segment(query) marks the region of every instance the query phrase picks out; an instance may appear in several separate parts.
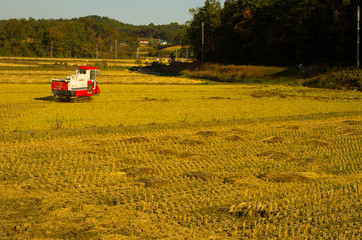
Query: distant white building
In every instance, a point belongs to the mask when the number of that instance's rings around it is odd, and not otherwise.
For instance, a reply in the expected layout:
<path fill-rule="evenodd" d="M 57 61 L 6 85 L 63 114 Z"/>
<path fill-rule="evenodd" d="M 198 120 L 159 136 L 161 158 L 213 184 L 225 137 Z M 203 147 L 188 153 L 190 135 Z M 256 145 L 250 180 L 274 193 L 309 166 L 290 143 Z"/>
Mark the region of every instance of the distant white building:
<path fill-rule="evenodd" d="M 145 40 L 140 40 L 139 43 L 141 46 L 147 46 L 149 43 L 149 41 Z"/>
<path fill-rule="evenodd" d="M 168 44 L 168 42 L 163 40 L 161 42 L 160 40 L 160 45 L 162 45 L 163 46 Z"/>

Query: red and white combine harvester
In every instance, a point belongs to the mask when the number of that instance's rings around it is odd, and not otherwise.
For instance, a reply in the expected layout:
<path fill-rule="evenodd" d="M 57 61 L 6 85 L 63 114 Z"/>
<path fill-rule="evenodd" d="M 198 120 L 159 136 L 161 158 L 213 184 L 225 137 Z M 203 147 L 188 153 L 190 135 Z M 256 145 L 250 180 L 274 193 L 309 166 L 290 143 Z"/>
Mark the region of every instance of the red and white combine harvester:
<path fill-rule="evenodd" d="M 51 79 L 51 89 L 55 97 L 65 98 L 63 99 L 81 98 L 85 97 L 89 98 L 92 96 L 101 93 L 96 80 L 97 72 L 98 68 L 89 66 L 79 66 L 76 71 L 76 73 L 69 76 L 63 79 Z"/>

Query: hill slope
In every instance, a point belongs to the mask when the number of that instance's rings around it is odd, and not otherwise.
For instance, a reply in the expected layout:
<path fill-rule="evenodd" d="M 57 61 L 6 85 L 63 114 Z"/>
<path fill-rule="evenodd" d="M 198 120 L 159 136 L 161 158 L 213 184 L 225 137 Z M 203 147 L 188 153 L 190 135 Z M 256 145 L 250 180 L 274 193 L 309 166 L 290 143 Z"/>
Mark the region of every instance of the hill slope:
<path fill-rule="evenodd" d="M 174 23 L 157 26 L 153 24 L 146 26 L 137 26 L 120 22 L 106 17 L 92 16 L 69 19 L 46 19 L 36 20 L 32 18 L 26 19 L 12 19 L 0 21 L 0 56 L 12 56 L 41 57 L 50 56 L 52 51 L 54 57 L 80 57 L 95 58 L 98 50 L 98 56 L 104 58 L 114 56 L 115 40 L 118 39 L 118 57 L 130 57 L 138 46 L 138 38 L 142 37 L 155 38 L 161 38 L 171 42 L 179 42 L 182 30 L 185 26 Z"/>

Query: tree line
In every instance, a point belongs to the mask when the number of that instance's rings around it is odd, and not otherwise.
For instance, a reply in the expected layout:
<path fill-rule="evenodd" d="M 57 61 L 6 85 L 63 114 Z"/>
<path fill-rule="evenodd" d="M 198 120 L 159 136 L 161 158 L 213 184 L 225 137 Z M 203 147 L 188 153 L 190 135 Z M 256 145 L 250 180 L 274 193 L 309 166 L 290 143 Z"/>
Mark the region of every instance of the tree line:
<path fill-rule="evenodd" d="M 43 57 L 50 56 L 52 51 L 54 57 L 78 57 L 95 58 L 97 54 L 101 58 L 110 58 L 114 56 L 115 46 L 115 40 L 117 39 L 117 53 L 120 58 L 134 57 L 140 38 L 165 40 L 174 45 L 190 45 L 193 50 L 193 56 L 200 61 L 240 64 L 286 65 L 323 63 L 334 64 L 353 64 L 356 58 L 357 8 L 358 0 L 226 0 L 223 7 L 218 0 L 205 0 L 204 6 L 189 10 L 194 17 L 185 25 L 174 23 L 163 25 L 136 25 L 126 24 L 106 17 L 92 16 L 70 19 L 18 19 L 0 20 L 0 56 L 16 56 Z M 202 24 L 204 40 L 202 45 Z"/>
<path fill-rule="evenodd" d="M 69 20 L 63 19 L 41 19 L 37 20 L 32 18 L 26 19 L 18 19 L 0 20 L 0 56 L 48 57 L 52 53 L 54 57 L 75 57 L 96 58 L 97 54 L 101 58 L 109 58 L 114 57 L 116 40 L 117 40 L 117 53 L 118 57 L 123 58 L 133 57 L 134 53 L 139 46 L 138 42 L 139 38 L 149 38 L 162 39 L 171 42 L 178 43 L 182 37 L 182 33 L 186 27 L 177 23 L 173 23 L 165 25 L 156 25 L 152 24 L 139 26 L 122 23 L 116 20 L 98 16 L 88 16 Z"/>
<path fill-rule="evenodd" d="M 226 63 L 249 64 L 280 65 L 325 63 L 332 64 L 352 64 L 356 59 L 357 19 L 357 10 L 358 0 L 226 0 L 223 7 L 218 0 L 206 0 L 204 6 L 190 10 L 193 15 L 192 20 L 188 23 L 187 36 L 197 58 L 201 61 L 203 56 L 205 61 Z M 202 23 L 204 23 L 204 43 L 202 47 Z"/>

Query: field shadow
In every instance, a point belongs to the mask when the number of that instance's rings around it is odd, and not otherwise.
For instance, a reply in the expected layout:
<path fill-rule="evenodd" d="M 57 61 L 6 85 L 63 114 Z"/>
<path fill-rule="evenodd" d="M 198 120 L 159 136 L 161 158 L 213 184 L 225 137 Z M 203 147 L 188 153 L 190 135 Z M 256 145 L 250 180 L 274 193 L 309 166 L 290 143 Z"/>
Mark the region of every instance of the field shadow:
<path fill-rule="evenodd" d="M 59 97 L 51 96 L 48 96 L 44 97 L 34 98 L 34 100 L 53 102 L 68 103 L 79 103 L 90 102 L 92 99 L 92 97 L 79 97 L 75 98 L 69 97 Z"/>
<path fill-rule="evenodd" d="M 304 67 L 298 68 L 300 67 L 291 67 L 287 68 L 283 71 L 269 75 L 270 79 L 284 79 L 286 78 L 295 80 L 298 79 L 305 79 L 315 77 L 324 73 L 328 70 L 326 66 L 311 65 L 311 66 Z"/>
<path fill-rule="evenodd" d="M 54 96 L 45 96 L 47 97 L 42 97 L 36 98 L 33 100 L 46 101 L 54 101 Z"/>

